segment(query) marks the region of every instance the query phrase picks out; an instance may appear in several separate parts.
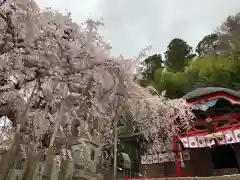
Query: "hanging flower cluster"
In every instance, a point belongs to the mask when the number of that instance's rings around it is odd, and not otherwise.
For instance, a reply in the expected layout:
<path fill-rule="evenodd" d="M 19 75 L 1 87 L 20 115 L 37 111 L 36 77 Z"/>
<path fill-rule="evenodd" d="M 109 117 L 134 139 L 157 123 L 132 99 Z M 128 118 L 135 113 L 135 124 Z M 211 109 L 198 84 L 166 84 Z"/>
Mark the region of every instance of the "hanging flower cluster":
<path fill-rule="evenodd" d="M 137 84 L 134 80 L 141 60 L 149 48 L 144 49 L 137 58 L 129 60 L 125 59 L 121 56 L 117 58 L 110 56 L 110 47 L 98 33 L 98 28 L 103 23 L 89 19 L 80 26 L 73 22 L 69 14 L 63 15 L 49 8 L 42 10 L 31 0 L 7 0 L 0 4 L 0 103 L 0 116 L 6 116 L 11 120 L 14 128 L 17 124 L 21 124 L 21 131 L 23 135 L 23 140 L 31 144 L 35 144 L 37 148 L 54 144 L 60 144 L 70 136 L 77 136 L 80 130 L 88 139 L 97 136 L 102 145 L 113 142 L 113 125 L 120 119 L 133 122 L 138 130 L 145 132 L 146 137 L 160 142 L 170 138 L 175 133 L 178 126 L 175 121 L 178 117 L 180 124 L 188 126 L 192 117 L 191 108 L 184 100 L 168 100 L 161 96 L 153 96 L 150 92 Z"/>

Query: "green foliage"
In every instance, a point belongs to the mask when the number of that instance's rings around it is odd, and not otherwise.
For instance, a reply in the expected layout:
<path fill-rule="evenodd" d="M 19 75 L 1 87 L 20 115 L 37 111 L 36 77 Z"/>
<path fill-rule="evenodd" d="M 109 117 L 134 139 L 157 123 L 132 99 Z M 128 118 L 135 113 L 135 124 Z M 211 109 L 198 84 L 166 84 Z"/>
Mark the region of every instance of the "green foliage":
<path fill-rule="evenodd" d="M 162 90 L 165 90 L 166 92 L 166 96 L 169 98 L 177 98 L 182 97 L 185 93 L 186 89 L 185 88 L 187 84 L 188 83 L 184 73 L 183 72 L 179 72 L 175 73 L 165 70 L 167 71 L 163 71 L 161 81 Z"/>
<path fill-rule="evenodd" d="M 224 87 L 237 90 L 240 89 L 240 66 L 239 61 L 235 60 L 238 58 L 236 56 L 222 55 L 216 55 L 200 57 L 197 59 L 190 62 L 185 68 L 184 72 L 173 72 L 163 68 L 159 68 L 155 70 L 154 75 L 154 79 L 148 80 L 148 84 L 156 88 L 159 93 L 165 91 L 168 98 L 180 98 L 190 91 L 195 88 L 202 87 L 213 86 Z"/>
<path fill-rule="evenodd" d="M 156 69 L 157 71 L 157 69 L 162 67 L 163 62 L 161 54 L 155 54 L 151 56 L 150 56 L 146 59 L 144 60 L 142 64 L 144 67 L 143 71 L 142 72 L 144 79 L 154 79 L 154 73 Z"/>
<path fill-rule="evenodd" d="M 143 75 L 144 78 L 141 81 L 141 85 L 154 87 L 159 93 L 165 92 L 165 95 L 169 98 L 180 98 L 187 93 L 192 90 L 199 87 L 215 86 L 228 88 L 238 90 L 240 90 L 240 23 L 240 13 L 233 16 L 229 16 L 219 29 L 217 33 L 213 33 L 205 36 L 198 44 L 196 48 L 197 58 L 195 58 L 195 54 L 193 54 L 192 49 L 184 40 L 177 38 L 173 39 L 169 44 L 165 53 L 165 60 L 163 61 L 161 54 L 156 54 L 146 59 L 143 63 L 144 68 Z M 162 64 L 166 65 L 163 68 Z"/>
<path fill-rule="evenodd" d="M 169 70 L 175 72 L 183 71 L 187 63 L 195 57 L 195 54 L 192 53 L 192 47 L 188 45 L 185 41 L 181 39 L 175 38 L 169 44 L 167 48 L 167 51 L 163 54 L 165 54 L 165 64 L 168 69 Z"/>
<path fill-rule="evenodd" d="M 154 75 L 154 82 L 160 82 L 161 81 L 163 72 L 164 72 L 164 68 L 159 68 L 155 70 Z"/>
<path fill-rule="evenodd" d="M 231 66 L 231 59 L 227 56 L 215 55 L 213 56 L 207 56 L 190 63 L 188 67 L 185 70 L 186 77 L 188 77 L 190 81 L 189 82 L 191 86 L 196 87 L 197 84 L 197 87 L 208 86 L 214 86 L 227 87 L 231 88 L 232 76 L 234 73 Z"/>
<path fill-rule="evenodd" d="M 198 44 L 196 48 L 196 51 L 200 57 L 201 56 L 208 55 L 208 53 L 212 52 L 215 48 L 217 41 L 219 38 L 218 34 L 214 33 L 209 35 L 208 35 L 203 38 Z"/>

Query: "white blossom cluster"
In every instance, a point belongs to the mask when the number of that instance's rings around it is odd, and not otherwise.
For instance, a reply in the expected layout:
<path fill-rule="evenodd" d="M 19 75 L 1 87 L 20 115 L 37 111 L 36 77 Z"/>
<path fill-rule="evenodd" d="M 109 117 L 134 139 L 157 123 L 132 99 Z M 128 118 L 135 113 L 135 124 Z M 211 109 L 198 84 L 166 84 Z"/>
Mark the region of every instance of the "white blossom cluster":
<path fill-rule="evenodd" d="M 137 72 L 139 63 L 146 51 L 141 52 L 139 57 L 127 61 L 123 57 L 115 58 L 110 56 L 110 45 L 104 42 L 102 38 L 98 33 L 98 27 L 103 23 L 89 19 L 80 26 L 73 22 L 69 14 L 63 15 L 51 9 L 40 10 L 33 0 L 8 0 L 0 6 L 0 115 L 9 117 L 15 125 L 19 123 L 25 126 L 22 131 L 25 136 L 29 135 L 26 141 L 42 144 L 50 139 L 55 142 L 61 142 L 70 136 L 76 135 L 76 124 L 88 123 L 84 131 L 91 133 L 96 129 L 102 144 L 111 144 L 113 140 L 113 124 L 120 119 L 135 122 L 135 127 L 145 132 L 147 137 L 160 141 L 170 137 L 175 133 L 178 126 L 175 122 L 176 118 L 180 119 L 181 124 L 188 126 L 192 117 L 191 108 L 184 100 L 168 100 L 160 96 L 153 96 L 148 90 L 141 87 L 132 79 Z"/>

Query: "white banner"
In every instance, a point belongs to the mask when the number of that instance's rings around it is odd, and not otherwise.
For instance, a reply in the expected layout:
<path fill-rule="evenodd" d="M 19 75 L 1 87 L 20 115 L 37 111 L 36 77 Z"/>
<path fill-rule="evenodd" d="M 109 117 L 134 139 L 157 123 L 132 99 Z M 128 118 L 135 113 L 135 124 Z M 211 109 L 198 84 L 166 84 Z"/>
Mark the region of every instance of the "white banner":
<path fill-rule="evenodd" d="M 154 154 L 153 157 L 153 163 L 158 163 L 159 161 L 158 154 Z"/>
<path fill-rule="evenodd" d="M 218 144 L 222 145 L 226 144 L 226 138 L 225 140 L 224 136 L 222 132 L 217 132 L 219 133 L 215 133 L 215 135 L 217 138 L 216 137 Z"/>
<path fill-rule="evenodd" d="M 204 136 L 198 136 L 197 138 L 199 147 L 206 147 L 207 146 Z"/>
<path fill-rule="evenodd" d="M 147 157 L 148 156 L 145 155 L 141 156 L 141 164 L 147 164 Z"/>
<path fill-rule="evenodd" d="M 185 149 L 186 148 L 196 148 L 211 147 L 216 144 L 216 140 L 218 145 L 220 145 L 236 143 L 240 142 L 240 129 L 234 129 L 236 130 L 231 130 L 223 132 L 219 132 L 205 135 L 193 136 L 185 137 L 181 137 L 180 139 Z"/>
<path fill-rule="evenodd" d="M 236 142 L 240 142 L 240 129 L 236 129 L 238 130 L 234 130 L 234 134 L 236 139 Z"/>
<path fill-rule="evenodd" d="M 158 160 L 159 158 L 159 163 L 164 163 L 165 159 L 166 158 L 162 155 L 164 154 L 160 154 L 157 156 L 159 156 Z"/>
<path fill-rule="evenodd" d="M 236 140 L 232 131 L 228 131 L 224 132 L 224 133 L 227 145 L 228 144 L 236 143 Z"/>
<path fill-rule="evenodd" d="M 196 136 L 190 136 L 192 137 L 188 137 L 189 147 L 192 148 L 197 148 L 198 147 L 198 143 L 197 138 Z"/>
<path fill-rule="evenodd" d="M 153 159 L 152 155 L 147 155 L 147 164 L 152 164 L 153 163 Z"/>
<path fill-rule="evenodd" d="M 189 146 L 188 138 L 186 137 L 182 138 L 180 138 L 181 141 L 184 147 L 184 148 L 188 148 Z"/>
<path fill-rule="evenodd" d="M 215 146 L 215 141 L 213 139 L 210 139 L 206 140 L 206 142 L 207 146 L 212 147 L 214 144 Z"/>

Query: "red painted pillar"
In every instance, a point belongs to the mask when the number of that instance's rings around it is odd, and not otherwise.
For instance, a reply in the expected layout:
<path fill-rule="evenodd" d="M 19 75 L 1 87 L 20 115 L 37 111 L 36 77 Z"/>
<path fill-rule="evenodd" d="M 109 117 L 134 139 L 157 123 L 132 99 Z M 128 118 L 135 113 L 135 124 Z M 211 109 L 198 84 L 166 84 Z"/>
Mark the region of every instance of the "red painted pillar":
<path fill-rule="evenodd" d="M 175 161 L 176 169 L 176 175 L 179 177 L 181 177 L 181 164 L 179 160 L 177 160 Z"/>

